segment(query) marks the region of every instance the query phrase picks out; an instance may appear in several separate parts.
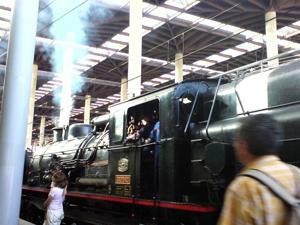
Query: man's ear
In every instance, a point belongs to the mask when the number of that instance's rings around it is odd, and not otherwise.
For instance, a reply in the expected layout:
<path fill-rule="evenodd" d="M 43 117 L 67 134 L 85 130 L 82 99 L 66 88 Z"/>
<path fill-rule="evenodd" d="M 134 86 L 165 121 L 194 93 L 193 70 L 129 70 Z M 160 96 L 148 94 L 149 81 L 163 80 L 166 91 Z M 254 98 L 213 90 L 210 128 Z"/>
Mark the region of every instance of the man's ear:
<path fill-rule="evenodd" d="M 249 146 L 247 142 L 244 140 L 240 140 L 238 152 L 238 156 L 241 163 L 243 163 L 245 165 L 249 163 L 249 162 L 253 160 L 253 156 L 249 150 Z"/>

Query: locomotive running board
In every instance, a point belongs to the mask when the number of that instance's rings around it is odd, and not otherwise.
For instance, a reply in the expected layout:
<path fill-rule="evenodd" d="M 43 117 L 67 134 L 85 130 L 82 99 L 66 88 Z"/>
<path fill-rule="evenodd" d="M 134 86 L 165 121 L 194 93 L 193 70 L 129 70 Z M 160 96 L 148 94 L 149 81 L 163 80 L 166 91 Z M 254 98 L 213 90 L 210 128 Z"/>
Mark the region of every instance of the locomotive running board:
<path fill-rule="evenodd" d="M 127 204 L 131 204 L 149 207 L 155 207 L 171 209 L 187 211 L 193 212 L 204 213 L 211 213 L 216 212 L 220 209 L 218 207 L 208 206 L 203 206 L 195 204 L 175 202 L 171 202 L 156 200 L 141 199 L 125 197 L 121 197 L 99 194 L 85 193 L 79 192 L 71 191 L 67 193 L 67 197 L 89 199 L 99 201 L 106 201 Z M 23 186 L 23 191 L 37 192 L 42 193 L 48 193 L 49 189 L 44 188 L 36 187 Z"/>

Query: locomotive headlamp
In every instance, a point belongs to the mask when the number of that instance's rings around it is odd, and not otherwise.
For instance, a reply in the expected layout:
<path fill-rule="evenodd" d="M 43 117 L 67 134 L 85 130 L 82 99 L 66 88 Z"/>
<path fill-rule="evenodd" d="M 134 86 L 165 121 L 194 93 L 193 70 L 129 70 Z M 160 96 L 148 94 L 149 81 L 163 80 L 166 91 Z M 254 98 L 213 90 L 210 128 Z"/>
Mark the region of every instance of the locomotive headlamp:
<path fill-rule="evenodd" d="M 186 98 L 182 98 L 181 100 L 183 104 L 188 104 L 192 102 L 189 98 L 185 97 Z"/>

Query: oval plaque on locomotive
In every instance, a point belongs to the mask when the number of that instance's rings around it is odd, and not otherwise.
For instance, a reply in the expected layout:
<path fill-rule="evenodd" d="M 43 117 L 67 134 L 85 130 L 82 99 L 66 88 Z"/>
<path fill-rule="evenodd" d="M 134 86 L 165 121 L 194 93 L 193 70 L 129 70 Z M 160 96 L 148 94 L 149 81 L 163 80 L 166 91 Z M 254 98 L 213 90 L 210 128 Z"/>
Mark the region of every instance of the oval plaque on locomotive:
<path fill-rule="evenodd" d="M 126 172 L 128 170 L 128 166 L 129 160 L 126 158 L 121 158 L 118 162 L 118 171 L 121 172 Z"/>

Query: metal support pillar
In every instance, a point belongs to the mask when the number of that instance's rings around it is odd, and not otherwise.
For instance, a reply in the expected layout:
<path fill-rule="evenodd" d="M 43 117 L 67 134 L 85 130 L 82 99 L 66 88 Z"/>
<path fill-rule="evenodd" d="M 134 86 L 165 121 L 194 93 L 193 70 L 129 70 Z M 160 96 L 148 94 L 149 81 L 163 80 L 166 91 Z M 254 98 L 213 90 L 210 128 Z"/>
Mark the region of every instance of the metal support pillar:
<path fill-rule="evenodd" d="M 31 86 L 32 70 L 35 46 L 35 39 L 37 24 L 38 10 L 39 0 L 26 1 L 22 0 L 15 0 L 12 9 L 12 14 L 10 34 L 8 46 L 4 92 L 3 94 L 2 113 L 0 121 L 0 204 L 0 212 L 1 224 L 10 225 L 19 225 L 19 216 L 23 173 L 25 152 L 26 130 L 27 126 L 29 102 Z"/>
<path fill-rule="evenodd" d="M 120 96 L 121 101 L 126 101 L 128 98 L 128 82 L 127 77 L 123 76 L 121 78 L 121 98 Z"/>
<path fill-rule="evenodd" d="M 86 95 L 85 97 L 85 101 L 84 116 L 84 122 L 85 124 L 89 124 L 90 122 L 90 117 L 91 101 L 91 97 L 90 95 Z"/>
<path fill-rule="evenodd" d="M 39 146 L 43 146 L 45 142 L 44 140 L 45 134 L 45 130 L 46 118 L 47 117 L 43 116 L 42 115 L 40 123 L 40 127 L 39 142 Z"/>
<path fill-rule="evenodd" d="M 175 83 L 179 83 L 183 81 L 183 53 L 176 53 L 175 56 Z"/>
<path fill-rule="evenodd" d="M 142 6 L 143 0 L 130 0 L 130 4 L 129 27 L 129 48 L 128 71 L 128 99 L 141 95 L 141 69 L 142 63 L 141 65 L 142 47 Z"/>
<path fill-rule="evenodd" d="M 32 133 L 34 116 L 35 98 L 36 85 L 37 81 L 38 71 L 38 67 L 37 65 L 33 65 L 33 70 L 31 86 L 31 92 L 29 104 L 28 120 L 27 127 L 26 146 L 26 148 L 30 148 L 32 145 Z"/>
<path fill-rule="evenodd" d="M 267 57 L 269 58 L 278 55 L 278 49 L 277 30 L 277 22 L 276 11 L 267 11 L 265 15 L 265 21 L 266 39 L 266 43 Z M 278 66 L 279 64 L 279 59 L 275 59 L 268 62 L 269 67 L 270 66 Z"/>

